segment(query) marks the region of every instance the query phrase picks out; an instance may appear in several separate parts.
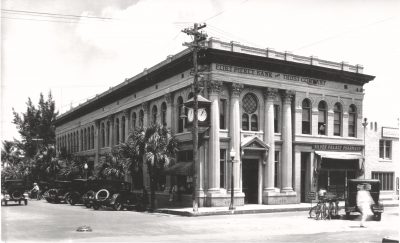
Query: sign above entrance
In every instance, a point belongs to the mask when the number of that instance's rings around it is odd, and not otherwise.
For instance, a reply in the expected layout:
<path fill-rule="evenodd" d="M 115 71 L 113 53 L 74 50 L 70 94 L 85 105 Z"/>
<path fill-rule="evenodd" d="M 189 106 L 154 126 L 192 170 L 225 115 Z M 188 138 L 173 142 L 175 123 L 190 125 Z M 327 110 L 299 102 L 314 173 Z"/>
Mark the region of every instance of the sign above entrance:
<path fill-rule="evenodd" d="M 316 86 L 325 86 L 326 82 L 325 80 L 319 79 L 300 76 L 294 75 L 285 74 L 272 72 L 264 70 L 253 69 L 228 65 L 220 64 L 215 64 L 215 69 L 221 71 L 234 73 L 238 73 L 246 75 L 250 75 L 255 76 L 271 78 L 290 81 L 306 83 L 306 84 Z"/>
<path fill-rule="evenodd" d="M 331 151 L 348 151 L 359 152 L 363 150 L 363 146 L 346 145 L 334 144 L 313 144 L 312 147 L 314 150 Z"/>

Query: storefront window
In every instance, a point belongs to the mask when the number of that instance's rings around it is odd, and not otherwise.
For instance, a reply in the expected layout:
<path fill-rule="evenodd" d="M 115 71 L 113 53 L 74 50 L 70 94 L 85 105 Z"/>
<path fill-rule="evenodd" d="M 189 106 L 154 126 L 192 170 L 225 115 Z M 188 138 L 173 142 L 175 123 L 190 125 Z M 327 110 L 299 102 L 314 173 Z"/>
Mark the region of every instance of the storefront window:
<path fill-rule="evenodd" d="M 225 178 L 226 162 L 226 151 L 225 149 L 221 149 L 220 152 L 220 188 L 225 188 Z"/>
<path fill-rule="evenodd" d="M 279 106 L 280 105 L 274 105 L 274 133 L 279 133 L 280 129 L 279 124 L 279 116 L 280 114 L 279 109 L 280 111 Z"/>
<path fill-rule="evenodd" d="M 226 99 L 220 99 L 219 105 L 220 117 L 220 129 L 226 129 L 226 103 L 227 103 Z"/>
<path fill-rule="evenodd" d="M 279 178 L 279 151 L 275 151 L 275 155 L 274 158 L 275 156 L 274 167 L 274 185 L 277 189 L 278 188 L 280 187 Z"/>
<path fill-rule="evenodd" d="M 371 174 L 372 179 L 376 179 L 380 180 L 381 184 L 381 190 L 393 190 L 393 186 L 394 182 L 393 178 L 393 172 L 372 172 L 372 176 Z"/>

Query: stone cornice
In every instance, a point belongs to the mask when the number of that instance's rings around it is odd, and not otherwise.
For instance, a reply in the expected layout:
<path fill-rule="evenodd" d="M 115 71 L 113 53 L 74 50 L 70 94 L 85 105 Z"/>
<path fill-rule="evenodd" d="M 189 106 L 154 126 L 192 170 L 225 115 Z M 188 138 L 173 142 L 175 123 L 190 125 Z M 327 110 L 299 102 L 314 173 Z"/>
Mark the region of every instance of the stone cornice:
<path fill-rule="evenodd" d="M 207 89 L 208 87 L 208 92 L 211 94 L 218 94 L 221 90 L 222 82 L 220 81 L 211 80 L 208 82 Z"/>
<path fill-rule="evenodd" d="M 278 89 L 272 88 L 266 88 L 265 90 L 264 88 L 263 96 L 264 94 L 264 99 L 268 101 L 274 101 L 275 99 L 278 94 Z"/>

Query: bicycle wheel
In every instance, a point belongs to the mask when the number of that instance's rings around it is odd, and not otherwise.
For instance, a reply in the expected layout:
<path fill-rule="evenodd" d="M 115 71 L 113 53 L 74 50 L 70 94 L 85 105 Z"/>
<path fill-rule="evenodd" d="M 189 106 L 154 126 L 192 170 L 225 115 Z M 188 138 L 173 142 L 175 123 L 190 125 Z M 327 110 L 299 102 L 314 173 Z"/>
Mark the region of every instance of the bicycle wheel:
<path fill-rule="evenodd" d="M 328 207 L 328 212 L 327 216 L 329 220 L 332 219 L 335 214 L 334 210 L 335 211 L 334 203 L 333 202 L 329 202 Z"/>
<path fill-rule="evenodd" d="M 326 206 L 326 202 L 323 202 L 321 206 L 321 219 L 326 219 L 328 215 L 328 207 Z"/>
<path fill-rule="evenodd" d="M 309 218 L 315 218 L 316 216 L 316 206 L 314 206 L 310 208 L 309 213 Z"/>
<path fill-rule="evenodd" d="M 315 209 L 316 216 L 315 219 L 317 220 L 322 219 L 322 210 L 321 205 L 322 207 L 321 203 L 318 203 Z"/>

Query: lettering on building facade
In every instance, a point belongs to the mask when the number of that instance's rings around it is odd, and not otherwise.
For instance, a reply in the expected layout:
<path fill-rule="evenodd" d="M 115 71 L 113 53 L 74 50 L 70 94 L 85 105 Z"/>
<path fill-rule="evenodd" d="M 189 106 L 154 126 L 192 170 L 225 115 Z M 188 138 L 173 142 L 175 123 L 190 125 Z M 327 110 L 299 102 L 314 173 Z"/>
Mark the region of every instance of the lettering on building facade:
<path fill-rule="evenodd" d="M 312 147 L 314 150 L 327 151 L 340 151 L 355 152 L 359 152 L 363 150 L 363 146 L 346 145 L 334 144 L 313 144 Z"/>
<path fill-rule="evenodd" d="M 318 79 L 293 75 L 277 73 L 264 70 L 253 69 L 228 65 L 220 64 L 215 64 L 215 69 L 221 71 L 234 73 L 238 73 L 240 74 L 257 76 L 282 80 L 283 80 L 306 83 L 306 84 L 316 86 L 325 86 L 326 82 L 325 80 Z"/>

